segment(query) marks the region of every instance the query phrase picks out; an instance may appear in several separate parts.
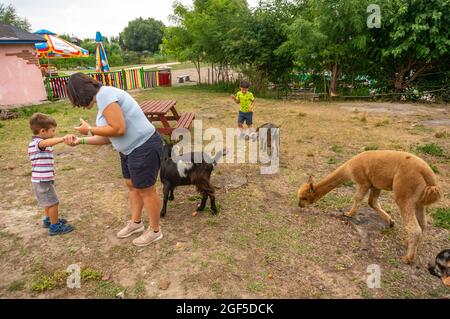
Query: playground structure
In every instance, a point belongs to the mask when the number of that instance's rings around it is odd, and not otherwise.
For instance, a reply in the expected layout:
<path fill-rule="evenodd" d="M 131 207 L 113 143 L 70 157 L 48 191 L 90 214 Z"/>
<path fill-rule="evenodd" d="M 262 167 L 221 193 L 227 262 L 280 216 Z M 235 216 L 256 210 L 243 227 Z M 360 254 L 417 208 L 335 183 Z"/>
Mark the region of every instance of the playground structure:
<path fill-rule="evenodd" d="M 104 85 L 113 86 L 125 90 L 152 88 L 158 86 L 171 86 L 171 73 L 165 69 L 153 70 L 147 70 L 143 68 L 134 68 L 111 71 L 108 62 L 105 51 L 102 44 L 104 38 L 99 31 L 96 35 L 96 72 L 87 74 Z M 81 58 L 89 56 L 89 51 L 58 37 L 54 32 L 46 30 L 40 30 L 35 33 L 43 37 L 47 41 L 36 45 L 39 58 Z M 48 77 L 44 79 L 48 100 L 66 98 L 66 86 L 70 76 L 52 76 L 52 72 L 48 72 Z"/>
<path fill-rule="evenodd" d="M 104 85 L 111 86 L 124 90 L 144 89 L 167 86 L 171 86 L 171 73 L 170 69 L 157 69 L 131 68 L 108 72 L 96 72 L 87 74 Z M 66 98 L 66 86 L 70 76 L 58 76 L 54 77 L 45 78 L 45 84 L 49 100 Z"/>

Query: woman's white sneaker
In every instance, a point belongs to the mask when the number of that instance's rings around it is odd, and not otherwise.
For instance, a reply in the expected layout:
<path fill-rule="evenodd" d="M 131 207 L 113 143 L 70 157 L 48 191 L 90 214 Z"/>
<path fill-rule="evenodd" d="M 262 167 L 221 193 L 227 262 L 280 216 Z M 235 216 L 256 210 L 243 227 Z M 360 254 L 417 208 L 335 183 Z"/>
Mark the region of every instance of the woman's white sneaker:
<path fill-rule="evenodd" d="M 128 221 L 127 225 L 121 230 L 117 233 L 117 237 L 121 239 L 127 238 L 128 237 L 136 233 L 143 232 L 145 229 L 144 225 L 142 221 L 140 223 L 136 223 L 133 221 Z"/>
<path fill-rule="evenodd" d="M 149 228 L 148 230 L 144 232 L 144 234 L 133 240 L 133 244 L 140 247 L 150 245 L 150 244 L 159 240 L 163 238 L 162 230 L 161 229 L 157 232 L 155 232 Z"/>

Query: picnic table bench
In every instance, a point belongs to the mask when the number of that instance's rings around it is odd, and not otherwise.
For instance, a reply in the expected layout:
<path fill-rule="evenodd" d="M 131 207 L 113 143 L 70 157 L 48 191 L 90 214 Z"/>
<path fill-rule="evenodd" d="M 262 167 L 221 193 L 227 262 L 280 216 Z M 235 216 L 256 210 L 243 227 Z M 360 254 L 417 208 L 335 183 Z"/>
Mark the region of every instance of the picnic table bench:
<path fill-rule="evenodd" d="M 188 129 L 195 118 L 195 113 L 191 112 L 187 112 L 189 113 L 184 113 L 177 122 L 176 127 L 177 128 L 184 128 Z"/>
<path fill-rule="evenodd" d="M 191 112 L 185 113 L 180 116 L 175 107 L 176 103 L 176 100 L 149 100 L 141 103 L 141 108 L 146 116 L 152 122 L 161 122 L 163 126 L 156 129 L 162 134 L 171 135 L 173 130 L 179 128 L 184 128 L 189 129 L 192 123 L 195 118 L 195 113 Z M 175 126 L 171 126 L 170 121 L 176 121 Z"/>
<path fill-rule="evenodd" d="M 307 99 L 310 101 L 318 101 L 320 98 L 320 94 L 316 93 L 316 89 L 314 88 L 292 88 L 291 92 L 288 98 L 291 99 Z"/>
<path fill-rule="evenodd" d="M 190 75 L 180 75 L 182 76 L 177 76 L 178 82 L 179 83 L 190 82 Z"/>

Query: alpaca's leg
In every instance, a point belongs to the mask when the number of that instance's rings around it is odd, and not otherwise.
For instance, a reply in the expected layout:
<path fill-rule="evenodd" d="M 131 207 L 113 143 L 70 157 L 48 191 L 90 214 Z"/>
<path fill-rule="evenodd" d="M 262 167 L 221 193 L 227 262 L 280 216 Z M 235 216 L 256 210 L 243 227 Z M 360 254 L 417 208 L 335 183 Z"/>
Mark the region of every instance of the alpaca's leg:
<path fill-rule="evenodd" d="M 354 203 L 350 211 L 345 213 L 343 214 L 348 217 L 352 217 L 356 214 L 362 200 L 363 200 L 367 193 L 370 187 L 371 186 L 358 184 L 357 192 L 356 193 L 354 197 Z"/>
<path fill-rule="evenodd" d="M 422 233 L 422 229 L 416 216 L 416 210 L 417 204 L 421 196 L 423 190 L 418 183 L 413 183 L 410 176 L 407 172 L 403 172 L 394 177 L 393 186 L 394 197 L 397 204 L 400 209 L 400 214 L 407 233 L 407 253 L 401 258 L 404 262 L 409 264 L 413 262 L 417 254 L 417 249 L 421 239 Z"/>
<path fill-rule="evenodd" d="M 169 195 L 168 199 L 171 201 L 175 200 L 174 199 L 174 188 L 172 188 L 169 193 Z"/>
<path fill-rule="evenodd" d="M 416 217 L 420 226 L 423 232 L 425 230 L 426 226 L 426 219 L 425 208 L 423 205 L 417 204 L 416 207 Z"/>
<path fill-rule="evenodd" d="M 405 224 L 408 237 L 408 244 L 407 251 L 406 255 L 401 258 L 404 262 L 409 264 L 413 262 L 417 253 L 417 249 L 422 235 L 422 230 L 416 217 L 415 210 L 415 206 L 412 201 L 408 201 L 408 202 L 400 205 L 400 210 L 401 216 Z"/>
<path fill-rule="evenodd" d="M 370 190 L 368 202 L 369 206 L 373 208 L 379 215 L 390 227 L 394 227 L 394 221 L 388 213 L 382 209 L 378 201 L 379 196 L 381 192 L 381 190 L 376 188 L 371 188 Z"/>

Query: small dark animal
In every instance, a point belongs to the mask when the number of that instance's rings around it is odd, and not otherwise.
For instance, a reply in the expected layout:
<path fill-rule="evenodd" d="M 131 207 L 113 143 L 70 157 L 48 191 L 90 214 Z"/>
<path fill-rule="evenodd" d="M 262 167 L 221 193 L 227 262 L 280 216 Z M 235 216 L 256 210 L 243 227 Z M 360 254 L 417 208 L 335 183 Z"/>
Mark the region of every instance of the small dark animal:
<path fill-rule="evenodd" d="M 213 160 L 206 153 L 202 153 L 202 163 L 194 163 L 194 157 L 196 153 L 193 152 L 189 153 L 190 162 L 185 162 L 180 159 L 176 163 L 172 158 L 172 153 L 173 145 L 165 144 L 162 151 L 161 160 L 160 178 L 163 185 L 163 191 L 164 195 L 162 208 L 160 213 L 161 217 L 165 217 L 167 210 L 167 204 L 168 200 L 174 200 L 174 190 L 177 186 L 190 185 L 195 185 L 198 191 L 202 196 L 201 201 L 197 208 L 197 212 L 204 211 L 208 197 L 210 198 L 211 210 L 214 215 L 218 212 L 215 202 L 215 190 L 210 181 L 210 177 L 213 170 L 219 159 L 223 156 L 224 152 L 218 152 Z"/>
<path fill-rule="evenodd" d="M 267 129 L 266 138 L 262 140 L 262 142 L 259 146 L 261 151 L 262 150 L 264 151 L 268 150 L 267 153 L 268 155 L 272 155 L 272 146 L 271 148 L 272 140 L 272 135 L 274 136 L 273 137 L 279 140 L 279 129 L 282 126 L 277 126 L 276 124 L 270 123 L 265 123 L 257 128 L 256 132 L 259 134 L 260 129 L 265 128 L 263 129 Z M 279 149 L 279 144 L 275 144 L 275 150 L 278 155 Z"/>
<path fill-rule="evenodd" d="M 437 255 L 435 260 L 429 263 L 428 268 L 429 272 L 433 275 L 441 279 L 446 286 L 450 286 L 450 249 L 446 249 L 441 252 Z"/>

